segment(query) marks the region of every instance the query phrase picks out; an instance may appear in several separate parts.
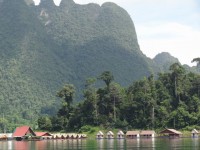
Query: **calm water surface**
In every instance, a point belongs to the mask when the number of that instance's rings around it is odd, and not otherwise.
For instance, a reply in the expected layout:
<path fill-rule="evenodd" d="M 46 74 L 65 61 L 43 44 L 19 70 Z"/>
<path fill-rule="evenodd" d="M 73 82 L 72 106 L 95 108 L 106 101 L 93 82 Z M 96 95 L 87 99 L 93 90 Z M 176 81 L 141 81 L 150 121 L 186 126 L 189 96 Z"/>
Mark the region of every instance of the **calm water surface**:
<path fill-rule="evenodd" d="M 152 139 L 136 139 L 116 140 L 118 139 L 112 140 L 105 140 L 107 139 L 95 140 L 88 139 L 80 140 L 53 140 L 31 141 L 0 141 L 0 150 L 90 150 L 99 149 L 104 150 L 102 149 L 125 150 L 123 149 L 132 150 L 200 150 L 200 138 L 187 138 L 171 139 L 167 139 L 156 138 Z"/>

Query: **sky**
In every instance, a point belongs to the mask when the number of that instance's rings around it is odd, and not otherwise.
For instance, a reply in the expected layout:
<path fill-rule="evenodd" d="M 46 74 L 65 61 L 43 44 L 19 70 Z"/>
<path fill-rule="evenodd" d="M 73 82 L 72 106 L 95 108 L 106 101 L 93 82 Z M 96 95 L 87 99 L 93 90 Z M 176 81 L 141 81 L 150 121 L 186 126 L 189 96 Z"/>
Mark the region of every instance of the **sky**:
<path fill-rule="evenodd" d="M 134 23 L 141 51 L 148 57 L 153 58 L 159 53 L 164 52 L 169 52 L 173 56 L 179 59 L 182 64 L 187 64 L 192 66 L 197 64 L 190 62 L 195 58 L 200 57 L 200 0 L 74 0 L 77 4 L 81 4 L 96 3 L 100 5 L 105 2 L 113 2 L 125 9 L 131 17 Z M 59 6 L 60 0 L 54 0 L 55 4 Z M 34 0 L 37 5 L 40 0 Z"/>

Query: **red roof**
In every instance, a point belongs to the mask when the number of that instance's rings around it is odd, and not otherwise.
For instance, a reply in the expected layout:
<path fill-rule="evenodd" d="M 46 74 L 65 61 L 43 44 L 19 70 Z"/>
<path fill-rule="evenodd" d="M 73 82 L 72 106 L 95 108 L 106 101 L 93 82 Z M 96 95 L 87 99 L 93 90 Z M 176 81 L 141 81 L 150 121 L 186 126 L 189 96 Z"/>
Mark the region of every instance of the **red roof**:
<path fill-rule="evenodd" d="M 52 136 L 50 133 L 46 132 L 35 132 L 36 136 Z"/>
<path fill-rule="evenodd" d="M 13 132 L 13 137 L 21 137 L 27 135 L 25 134 L 30 134 L 35 135 L 35 134 L 32 129 L 28 126 L 20 126 L 22 127 L 17 127 L 14 133 Z"/>

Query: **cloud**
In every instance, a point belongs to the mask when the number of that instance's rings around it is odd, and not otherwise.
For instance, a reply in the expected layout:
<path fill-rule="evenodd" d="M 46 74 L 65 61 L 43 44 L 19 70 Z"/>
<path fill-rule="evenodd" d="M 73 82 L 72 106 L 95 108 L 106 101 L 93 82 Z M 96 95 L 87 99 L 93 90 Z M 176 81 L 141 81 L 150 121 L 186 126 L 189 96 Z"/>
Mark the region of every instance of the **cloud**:
<path fill-rule="evenodd" d="M 61 0 L 54 0 L 54 3 L 57 5 L 59 5 Z M 37 6 L 40 2 L 40 0 L 33 0 Z"/>
<path fill-rule="evenodd" d="M 199 42 L 200 36 L 200 30 L 197 30 L 189 26 L 188 26 L 174 22 L 168 22 L 168 23 L 151 26 L 142 26 L 138 27 L 138 31 L 139 35 L 138 35 L 140 47 L 143 52 L 143 53 L 152 58 L 159 53 L 165 51 L 169 52 L 172 56 L 177 57 L 182 64 L 184 64 L 195 65 L 190 63 L 193 58 L 200 57 L 200 46 Z M 155 36 L 158 35 L 160 36 Z"/>

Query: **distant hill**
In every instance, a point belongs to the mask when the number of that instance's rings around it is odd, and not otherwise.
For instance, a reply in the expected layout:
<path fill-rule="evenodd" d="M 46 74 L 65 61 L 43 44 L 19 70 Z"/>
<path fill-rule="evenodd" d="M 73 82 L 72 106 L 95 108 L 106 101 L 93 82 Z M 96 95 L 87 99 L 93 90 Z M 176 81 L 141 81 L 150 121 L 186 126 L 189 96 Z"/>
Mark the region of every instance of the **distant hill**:
<path fill-rule="evenodd" d="M 71 83 L 75 85 L 77 92 L 76 100 L 81 100 L 82 91 L 86 79 L 90 77 L 96 77 L 104 71 L 111 71 L 115 77 L 115 81 L 124 86 L 130 85 L 132 82 L 154 73 L 167 69 L 168 63 L 167 57 L 162 63 L 160 57 L 165 54 L 158 55 L 153 61 L 146 57 L 141 51 L 138 44 L 136 32 L 132 21 L 128 13 L 121 7 L 113 3 L 105 3 L 101 6 L 96 4 L 79 5 L 72 0 L 62 0 L 59 7 L 54 4 L 52 0 L 41 0 L 40 5 L 35 6 L 33 0 L 1 0 L 0 3 L 0 98 L 0 113 L 6 114 L 6 118 L 14 123 L 21 123 L 29 121 L 34 121 L 38 115 L 45 114 L 54 114 L 56 109 L 60 103 L 55 96 L 57 91 L 66 83 Z M 175 62 L 175 58 L 168 62 Z"/>
<path fill-rule="evenodd" d="M 163 52 L 158 54 L 153 58 L 153 59 L 157 65 L 157 66 L 161 66 L 159 67 L 163 70 L 161 71 L 165 71 L 169 70 L 169 67 L 174 63 L 178 63 L 176 62 L 180 63 L 178 59 L 172 56 L 171 55 L 171 54 L 167 52 Z"/>

